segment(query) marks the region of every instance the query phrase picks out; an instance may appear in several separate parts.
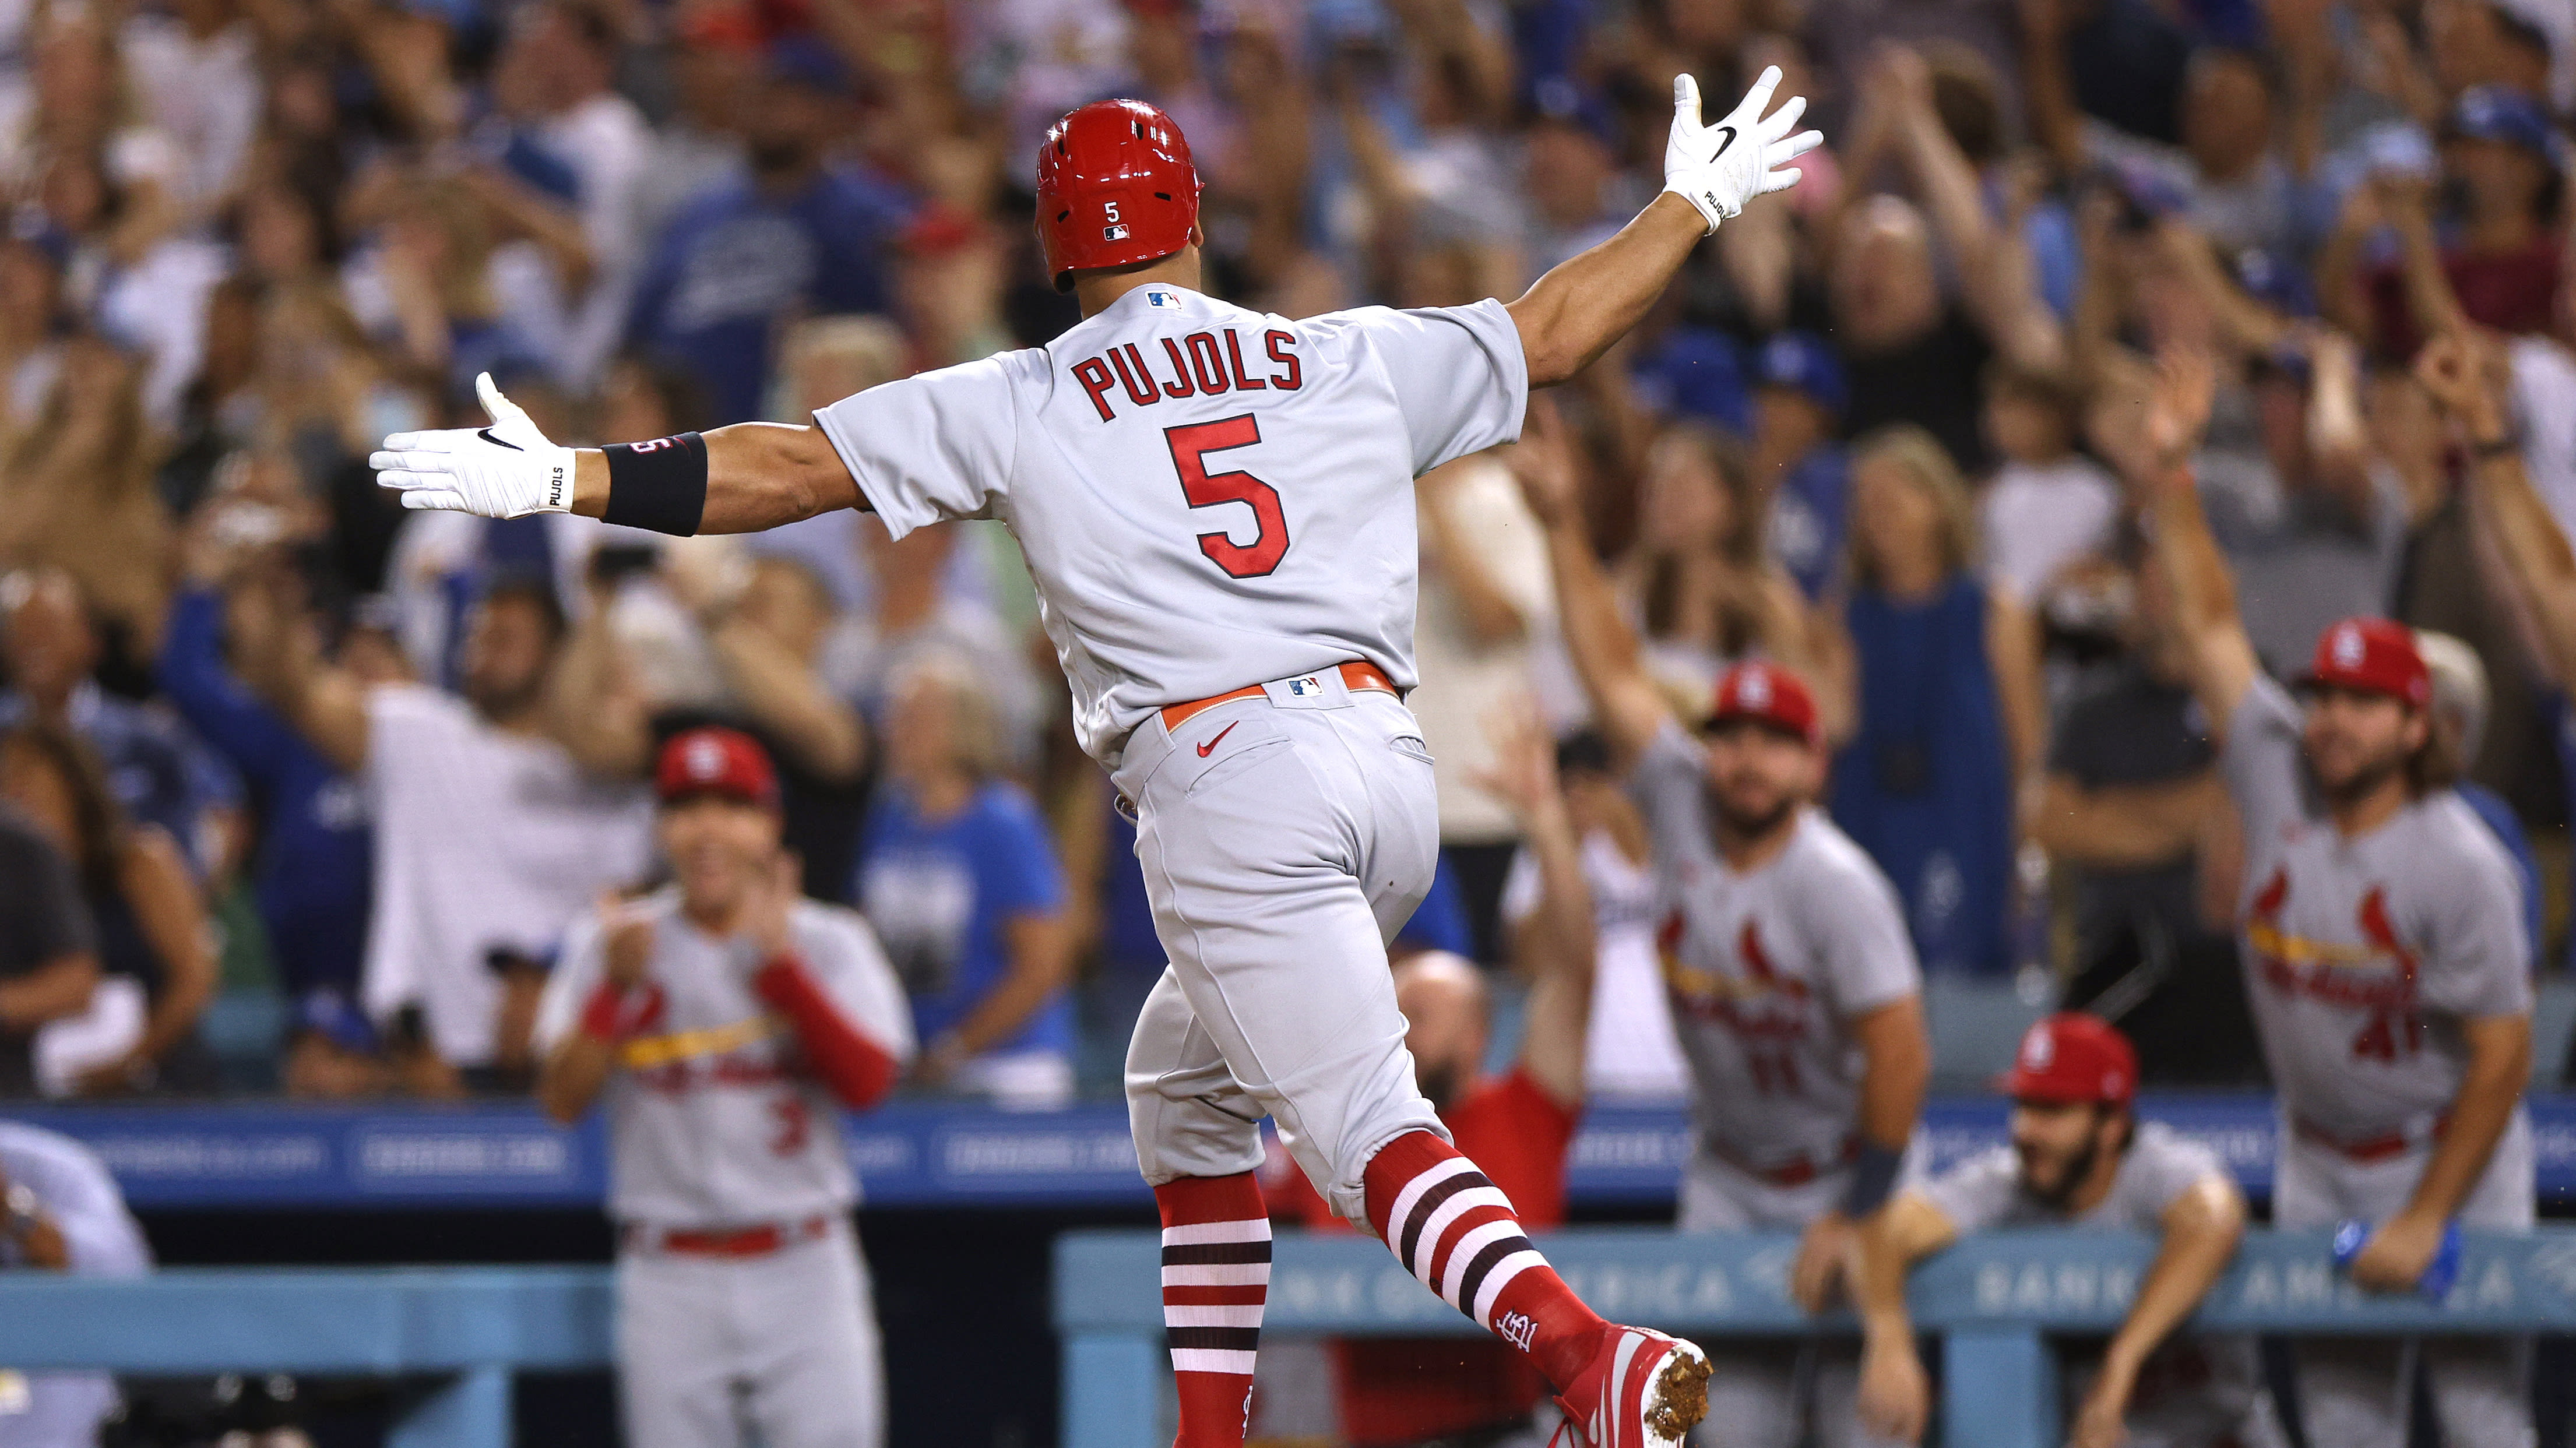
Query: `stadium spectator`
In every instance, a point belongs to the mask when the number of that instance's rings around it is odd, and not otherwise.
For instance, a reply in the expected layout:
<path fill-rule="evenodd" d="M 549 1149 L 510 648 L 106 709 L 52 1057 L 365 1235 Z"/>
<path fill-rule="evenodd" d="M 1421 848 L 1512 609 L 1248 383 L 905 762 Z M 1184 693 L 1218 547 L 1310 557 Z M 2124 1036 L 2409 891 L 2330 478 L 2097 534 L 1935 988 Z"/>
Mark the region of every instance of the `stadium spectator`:
<path fill-rule="evenodd" d="M 23 724 L 0 730 L 0 792 L 74 864 L 94 929 L 101 979 L 84 1020 L 58 1024 L 36 1042 L 38 1080 L 52 1094 L 105 1095 L 153 1091 L 206 1093 L 215 1079 L 211 1054 L 195 1034 L 216 985 L 217 968 L 204 898 L 175 841 L 156 825 L 129 825 L 111 792 L 104 764 L 77 736 L 45 724 Z"/>
<path fill-rule="evenodd" d="M 223 656 L 228 615 L 256 613 L 239 631 L 256 638 L 282 616 L 296 629 L 320 629 L 305 580 L 256 548 L 244 522 L 265 521 L 261 513 L 210 505 L 192 523 L 185 547 L 187 583 L 174 604 L 155 678 L 174 707 L 246 779 L 265 830 L 251 870 L 264 937 L 295 1022 L 281 1079 L 289 1095 L 341 1096 L 373 1086 L 372 1032 L 358 1008 L 359 972 L 368 929 L 373 863 L 372 819 L 363 780 L 324 755 L 232 669 Z M 342 634 L 337 660 L 362 686 L 405 682 L 409 671 L 398 647 L 380 631 L 353 622 Z"/>
<path fill-rule="evenodd" d="M 1679 1100 L 1688 1094 L 1687 1066 L 1674 1030 L 1655 935 L 1658 917 L 1645 820 L 1611 765 L 1607 741 L 1589 728 L 1556 742 L 1555 768 L 1594 914 L 1594 983 L 1584 1053 L 1584 1094 L 1589 1099 Z M 1546 966 L 1563 923 L 1543 907 L 1549 903 L 1542 859 L 1526 841 L 1515 855 L 1501 902 L 1515 975 L 1535 980 Z"/>
<path fill-rule="evenodd" d="M 828 687 L 855 702 L 867 724 L 881 733 L 889 726 L 894 683 L 918 660 L 936 655 L 973 660 L 999 728 L 999 768 L 1024 768 L 1034 758 L 1046 720 L 1042 689 L 1028 661 L 1025 643 L 989 603 L 969 595 L 959 584 L 977 574 L 975 554 L 988 543 L 982 525 L 955 523 L 920 528 L 895 541 L 875 518 L 862 518 L 852 532 L 862 551 L 870 596 L 864 606 L 841 615 L 817 665 Z M 1057 711 L 1064 711 L 1061 692 L 1052 695 Z"/>
<path fill-rule="evenodd" d="M 104 690 L 95 677 L 107 661 L 101 633 L 72 574 L 42 567 L 0 576 L 0 655 L 12 687 L 0 696 L 0 725 L 33 724 L 76 732 L 99 754 L 120 811 L 132 821 L 157 827 L 177 845 L 198 875 L 211 874 L 228 862 L 240 786 L 237 777 L 166 713 Z M 158 637 L 158 621 L 145 637 Z"/>
<path fill-rule="evenodd" d="M 1848 399 L 1841 367 L 1822 338 L 1803 332 L 1780 332 L 1767 341 L 1756 356 L 1751 467 L 1769 500 L 1764 542 L 1772 559 L 1786 569 L 1811 599 L 1824 597 L 1841 579 L 1846 550 L 1849 478 L 1848 458 L 1837 432 Z"/>
<path fill-rule="evenodd" d="M 1564 1223 L 1566 1159 L 1584 1106 L 1595 930 L 1578 835 L 1555 774 L 1552 747 L 1526 711 L 1508 710 L 1488 720 L 1495 733 L 1493 767 L 1480 778 L 1518 814 L 1539 883 L 1524 929 L 1530 972 L 1520 1042 L 1507 1072 L 1487 1071 L 1493 1023 L 1489 984 L 1472 962 L 1441 950 L 1413 954 L 1395 966 L 1396 990 L 1418 1083 L 1462 1152 L 1473 1152 L 1486 1178 L 1510 1200 L 1524 1224 L 1546 1230 Z M 1333 1355 L 1342 1439 L 1357 1448 L 1383 1448 L 1446 1441 L 1508 1441 L 1514 1433 L 1531 1433 L 1530 1412 L 1546 1395 L 1544 1382 L 1501 1343 L 1451 1339 L 1341 1343 Z M 1273 1219 L 1323 1231 L 1353 1231 L 1276 1148 L 1262 1172 Z"/>
<path fill-rule="evenodd" d="M 2114 609 L 2115 658 L 2087 673 L 2057 717 L 2041 788 L 2023 823 L 2029 838 L 2045 849 L 2071 889 L 2072 944 L 2065 998 L 2068 1008 L 2115 1016 L 2137 1048 L 2143 1080 L 2159 1085 L 2255 1083 L 2262 1071 L 2229 930 L 2237 850 L 2234 816 L 2217 775 L 2207 730 L 2197 719 L 2165 579 L 2150 558 L 2103 566 L 2091 579 L 2106 607 Z"/>
<path fill-rule="evenodd" d="M 1979 430 L 1979 378 L 1995 357 L 2026 370 L 2051 371 L 2062 365 L 2064 342 L 2056 319 L 2041 299 L 2018 217 L 2001 226 L 1988 213 L 1976 173 L 1938 113 L 1929 67 L 1912 51 L 1890 48 L 1873 73 L 1841 158 L 1853 182 L 1832 230 L 1829 287 L 1837 336 L 1844 350 L 1850 400 L 1843 419 L 1846 435 L 1861 436 L 1893 423 L 1911 423 L 1933 434 L 1962 469 L 1982 469 L 1988 458 Z M 1864 189 L 1885 164 L 1902 173 L 1914 199 Z M 1943 295 L 1934 243 L 1936 231 L 1961 290 L 1955 299 Z"/>
<path fill-rule="evenodd" d="M 1044 823 L 1026 792 L 1000 777 L 1003 745 L 995 703 L 975 667 L 962 657 L 935 654 L 915 657 L 897 677 L 883 735 L 885 775 L 864 827 L 856 898 L 877 930 L 909 994 L 923 1046 L 912 1075 L 920 1084 L 960 1091 L 1020 1109 L 1063 1105 L 1073 1091 L 1070 921 L 1062 872 Z"/>
<path fill-rule="evenodd" d="M 57 373 L 24 429 L 9 437 L 0 464 L 0 566 L 48 566 L 67 572 L 100 621 L 112 631 L 111 651 L 122 663 L 148 659 L 157 641 L 172 543 L 169 519 L 153 486 L 152 433 L 142 413 L 141 374 L 133 360 L 97 336 L 75 336 L 60 344 Z"/>
<path fill-rule="evenodd" d="M 1422 565 L 1415 640 L 1419 684 L 1410 702 L 1435 762 L 1442 860 L 1462 893 L 1471 931 L 1473 959 L 1492 966 L 1504 963 L 1499 914 L 1504 880 L 1520 838 L 1512 807 L 1474 782 L 1494 765 L 1484 721 L 1532 688 L 1532 637 L 1553 628 L 1553 607 L 1543 540 L 1501 458 L 1489 453 L 1459 459 L 1417 482 Z"/>
<path fill-rule="evenodd" d="M 841 61 L 822 43 L 807 35 L 772 41 L 763 77 L 739 105 L 749 174 L 721 182 L 679 211 L 644 266 L 632 312 L 631 339 L 691 366 L 719 424 L 759 418 L 778 325 L 793 312 L 883 312 L 888 298 L 884 252 L 910 214 L 910 205 L 889 182 L 834 162 L 829 151 L 850 106 L 851 79 Z"/>
<path fill-rule="evenodd" d="M 2378 174 L 2364 179 L 2347 194 L 2334 234 L 2316 259 L 2328 315 L 2393 358 L 2411 357 L 2426 337 L 2467 322 L 2511 333 L 2548 330 L 2561 277 L 2565 181 L 2552 150 L 2558 146 L 2544 104 L 2507 86 L 2476 86 L 2457 95 L 2444 124 L 2440 175 Z M 2437 200 L 2456 196 L 2456 215 L 2436 214 Z M 2393 245 L 2372 246 L 2383 233 L 2393 235 Z"/>
<path fill-rule="evenodd" d="M 1983 429 L 1990 445 L 2002 461 L 1978 498 L 1983 575 L 1988 588 L 2027 607 L 2038 604 L 2063 570 L 2107 546 L 2122 512 L 2119 484 L 2097 463 L 2078 452 L 2083 397 L 2062 372 L 2032 372 L 1997 365 L 1984 381 Z"/>
<path fill-rule="evenodd" d="M 2215 1153 L 2160 1123 L 2140 1123 L 2133 1110 L 2139 1067 L 2128 1040 L 2098 1016 L 2055 1014 L 2030 1028 L 2000 1086 L 2013 1100 L 2009 1144 L 1989 1148 L 1901 1192 L 1861 1239 L 1854 1288 L 1867 1339 L 1859 1411 L 1872 1430 L 1907 1443 L 1920 1441 L 1931 1399 L 1905 1306 L 1905 1270 L 1963 1236 L 1999 1227 L 2063 1225 L 2154 1233 L 2161 1241 L 2118 1330 L 2104 1344 L 2068 1344 L 2069 1448 L 2111 1448 L 2124 1442 L 2276 1448 L 2286 1443 L 2251 1338 L 2175 1333 L 2213 1287 L 2241 1241 L 2248 1210 L 2235 1180 Z"/>
<path fill-rule="evenodd" d="M 89 1148 L 60 1133 L 0 1119 L 0 1270 L 45 1272 L 98 1277 L 135 1277 L 151 1271 L 151 1251 L 105 1163 Z M 0 1444 L 8 1448 L 89 1448 L 98 1442 L 101 1427 L 120 1405 L 115 1379 L 107 1373 L 52 1372 L 13 1377 L 17 1385 L 8 1415 L 0 1416 Z"/>
<path fill-rule="evenodd" d="M 45 831 L 7 803 L 0 800 L 0 1098 L 26 1096 L 35 1092 L 31 1039 L 51 1022 L 80 1015 L 88 1009 L 100 974 L 94 926 L 81 893 L 77 868 L 54 844 Z"/>
<path fill-rule="evenodd" d="M 1908 922 L 1926 970 L 1993 974 L 2009 967 L 2004 922 L 2012 875 L 2014 793 L 2039 731 L 2035 652 L 2027 612 L 2010 598 L 1983 589 L 1972 570 L 1976 538 L 1970 502 L 1955 466 L 1933 436 L 1902 426 L 1864 440 L 1854 453 L 1854 518 L 1849 563 L 1852 591 L 1845 610 L 1856 682 L 1855 729 L 1838 756 L 1828 800 L 1835 821 L 1878 861 L 1905 900 Z"/>
<path fill-rule="evenodd" d="M 612 88 L 620 48 L 613 17 L 605 7 L 548 1 L 511 10 L 491 81 L 506 169 L 520 147 L 533 151 L 531 168 L 551 162 L 569 175 L 569 199 L 586 253 L 578 284 L 563 287 L 569 303 L 565 336 L 556 344 L 556 375 L 577 389 L 587 390 L 621 340 L 644 233 L 633 228 L 644 170 L 652 154 L 652 132 L 638 106 Z"/>
<path fill-rule="evenodd" d="M 900 987 L 865 923 L 848 911 L 801 899 L 780 832 L 778 782 L 758 744 L 737 731 L 702 727 L 673 736 L 658 756 L 656 834 L 676 884 L 641 901 L 608 904 L 573 925 L 538 1015 L 539 1101 L 566 1125 L 606 1098 L 611 1153 L 609 1214 L 618 1228 L 619 1381 L 625 1436 L 640 1448 L 700 1448 L 746 1440 L 879 1447 L 884 1439 L 884 1371 L 870 1281 L 848 1216 L 857 1192 L 838 1113 L 875 1106 L 897 1081 L 914 1043 Z"/>
<path fill-rule="evenodd" d="M 2241 584 L 2243 620 L 2261 661 L 2274 672 L 2293 673 L 2324 628 L 2341 617 L 2382 614 L 2388 606 L 2409 524 L 2408 502 L 2397 479 L 2369 464 L 2370 439 L 2362 424 L 2359 371 L 2351 342 L 2329 333 L 2300 346 L 2246 357 L 2244 384 L 2219 389 L 2208 443 L 2194 464 L 2210 526 Z"/>
<path fill-rule="evenodd" d="M 632 884 L 648 864 L 644 803 L 631 783 L 649 748 L 638 699 L 623 682 L 599 609 L 569 638 L 550 583 L 505 577 L 489 587 L 471 610 L 462 656 L 462 695 L 411 682 L 369 682 L 345 664 L 324 661 L 290 618 L 235 611 L 234 658 L 254 689 L 328 761 L 362 779 L 376 809 L 374 900 L 361 983 L 361 1004 L 381 1029 L 390 1027 L 411 1089 L 449 1095 L 468 1083 L 503 1085 L 512 1067 L 527 1061 L 529 1018 L 560 931 L 604 889 Z"/>

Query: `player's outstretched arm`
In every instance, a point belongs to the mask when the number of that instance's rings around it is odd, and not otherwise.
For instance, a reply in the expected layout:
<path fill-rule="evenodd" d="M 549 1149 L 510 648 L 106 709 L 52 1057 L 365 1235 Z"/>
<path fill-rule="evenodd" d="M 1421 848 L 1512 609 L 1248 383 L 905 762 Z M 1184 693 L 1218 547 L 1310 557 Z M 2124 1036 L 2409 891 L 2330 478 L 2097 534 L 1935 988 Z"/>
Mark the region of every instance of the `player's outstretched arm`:
<path fill-rule="evenodd" d="M 1532 511 L 1545 532 L 1563 639 L 1620 769 L 1634 762 L 1671 714 L 1640 660 L 1637 640 L 1623 618 L 1591 548 L 1580 514 L 1571 443 L 1551 401 L 1533 398 L 1522 442 L 1506 455 Z"/>
<path fill-rule="evenodd" d="M 1946 1247 L 1958 1237 L 1957 1225 L 1928 1198 L 1910 1191 L 1901 1193 L 1859 1229 L 1851 1273 L 1851 1294 L 1864 1330 L 1864 1351 L 1856 1407 L 1862 1423 L 1882 1437 L 1905 1443 L 1919 1442 L 1928 1418 L 1929 1386 L 1915 1344 L 1905 1297 L 1906 1275 L 1913 1263 Z"/>
<path fill-rule="evenodd" d="M 2172 594 L 2175 619 L 2189 664 L 2193 689 L 2206 715 L 2213 742 L 2221 742 L 2237 708 L 2259 672 L 2259 662 L 2240 618 L 2232 573 L 2210 531 L 2189 460 L 2206 425 L 2215 377 L 2208 356 L 2184 352 L 2160 360 L 2148 416 L 2148 477 L 2134 480 L 2146 491 L 2156 559 Z"/>
<path fill-rule="evenodd" d="M 2231 1177 L 2213 1174 L 2194 1183 L 2166 1207 L 2160 1217 L 2161 1241 L 2126 1319 L 2106 1349 L 2101 1371 L 2077 1417 L 2071 1448 L 2111 1448 L 2122 1440 L 2123 1423 L 2139 1370 L 2150 1353 L 2196 1309 L 2231 1259 L 2244 1232 L 2245 1202 Z"/>
<path fill-rule="evenodd" d="M 379 485 L 400 491 L 406 508 L 462 511 L 498 519 L 564 511 L 677 535 L 762 531 L 840 508 L 872 507 L 828 439 L 815 427 L 746 422 L 708 432 L 599 449 L 558 447 L 484 374 L 477 378 L 477 394 L 491 419 L 490 426 L 393 434 L 371 457 Z"/>
<path fill-rule="evenodd" d="M 1782 72 L 1769 66 L 1734 110 L 1715 126 L 1702 125 L 1696 80 L 1686 73 L 1675 79 L 1675 116 L 1665 156 L 1666 190 L 1617 235 L 1555 267 L 1508 307 L 1524 343 L 1530 387 L 1548 386 L 1573 377 L 1637 323 L 1698 242 L 1757 196 L 1796 185 L 1802 172 L 1788 164 L 1823 141 L 1818 131 L 1791 133 L 1805 107 L 1804 97 L 1793 97 L 1765 117 Z"/>

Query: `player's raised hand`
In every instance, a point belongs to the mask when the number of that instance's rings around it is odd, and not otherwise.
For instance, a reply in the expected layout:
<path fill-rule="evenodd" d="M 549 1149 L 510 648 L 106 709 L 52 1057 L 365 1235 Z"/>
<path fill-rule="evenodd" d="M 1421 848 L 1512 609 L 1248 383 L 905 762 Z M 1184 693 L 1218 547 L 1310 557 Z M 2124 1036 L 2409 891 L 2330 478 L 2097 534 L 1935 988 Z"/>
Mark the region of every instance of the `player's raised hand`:
<path fill-rule="evenodd" d="M 1684 198 L 1703 214 L 1711 231 L 1723 220 L 1738 215 L 1753 197 L 1794 186 L 1803 175 L 1791 162 L 1822 143 L 1822 134 L 1812 130 L 1791 134 L 1807 103 L 1803 97 L 1792 97 L 1768 116 L 1764 114 L 1783 75 L 1777 66 L 1766 67 L 1738 106 L 1714 126 L 1703 125 L 1696 78 L 1684 72 L 1674 82 L 1675 114 L 1665 157 L 1666 189 Z"/>
<path fill-rule="evenodd" d="M 1529 398 L 1522 440 L 1502 455 L 1519 483 L 1524 500 L 1542 527 L 1554 528 L 1579 510 L 1579 483 L 1571 440 L 1553 400 L 1543 395 Z"/>
<path fill-rule="evenodd" d="M 477 395 L 492 421 L 486 428 L 429 430 L 389 435 L 369 460 L 380 486 L 400 490 L 405 508 L 462 511 L 495 518 L 513 518 L 533 513 L 569 511 L 574 485 L 574 451 L 550 443 L 521 408 L 502 394 L 488 372 L 477 376 Z"/>

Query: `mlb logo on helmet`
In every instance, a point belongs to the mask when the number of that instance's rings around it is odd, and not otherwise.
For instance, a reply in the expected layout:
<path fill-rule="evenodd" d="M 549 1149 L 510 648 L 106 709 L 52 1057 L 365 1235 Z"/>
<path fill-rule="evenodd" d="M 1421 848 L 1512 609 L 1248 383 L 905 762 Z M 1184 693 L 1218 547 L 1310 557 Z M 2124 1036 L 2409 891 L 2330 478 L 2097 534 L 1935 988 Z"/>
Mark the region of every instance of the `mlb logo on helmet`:
<path fill-rule="evenodd" d="M 2366 658 L 2366 641 L 2360 629 L 2355 623 L 2348 621 L 2335 627 L 2331 650 L 2334 663 L 2341 669 L 2358 669 Z"/>
<path fill-rule="evenodd" d="M 1123 225 L 1111 225 L 1103 229 L 1103 240 L 1109 242 L 1128 240 L 1130 234 L 1128 228 Z"/>

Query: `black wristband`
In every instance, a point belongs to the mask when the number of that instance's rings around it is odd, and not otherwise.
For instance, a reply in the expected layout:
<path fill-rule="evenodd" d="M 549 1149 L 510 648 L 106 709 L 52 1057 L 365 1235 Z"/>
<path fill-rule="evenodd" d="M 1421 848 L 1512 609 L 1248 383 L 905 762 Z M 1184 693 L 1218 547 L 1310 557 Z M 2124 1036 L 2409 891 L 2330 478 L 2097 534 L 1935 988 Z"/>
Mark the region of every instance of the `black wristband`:
<path fill-rule="evenodd" d="M 1902 1165 L 1903 1152 L 1863 1138 L 1858 1144 L 1851 1181 L 1845 1193 L 1841 1209 L 1847 1217 L 1856 1220 L 1874 1213 L 1892 1193 Z"/>
<path fill-rule="evenodd" d="M 708 459 L 701 434 L 692 432 L 646 442 L 604 447 L 611 485 L 603 513 L 603 522 L 682 536 L 694 536 L 703 519 L 708 483 Z"/>

